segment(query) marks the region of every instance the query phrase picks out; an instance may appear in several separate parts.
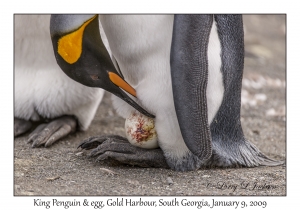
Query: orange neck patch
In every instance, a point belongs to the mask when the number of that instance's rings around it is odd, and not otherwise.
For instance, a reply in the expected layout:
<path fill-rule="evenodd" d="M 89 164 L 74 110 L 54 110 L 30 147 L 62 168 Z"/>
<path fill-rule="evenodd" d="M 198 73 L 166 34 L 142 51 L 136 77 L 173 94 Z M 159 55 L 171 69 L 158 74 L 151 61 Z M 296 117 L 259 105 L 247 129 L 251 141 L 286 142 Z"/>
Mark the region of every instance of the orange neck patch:
<path fill-rule="evenodd" d="M 80 57 L 82 52 L 82 44 L 83 34 L 84 30 L 89 23 L 97 17 L 97 15 L 95 15 L 95 16 L 88 20 L 79 28 L 73 32 L 64 36 L 59 39 L 58 44 L 58 53 L 67 63 L 72 64 L 76 62 Z"/>

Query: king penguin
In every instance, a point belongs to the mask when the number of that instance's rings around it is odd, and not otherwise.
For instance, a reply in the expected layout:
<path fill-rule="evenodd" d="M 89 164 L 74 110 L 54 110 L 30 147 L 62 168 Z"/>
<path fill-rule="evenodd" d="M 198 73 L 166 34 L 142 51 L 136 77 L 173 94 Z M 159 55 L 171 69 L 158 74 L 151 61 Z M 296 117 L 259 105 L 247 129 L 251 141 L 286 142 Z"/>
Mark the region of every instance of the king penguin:
<path fill-rule="evenodd" d="M 33 122 L 41 122 L 46 118 L 48 123 L 42 123 L 29 135 L 28 142 L 32 142 L 32 147 L 45 146 L 49 146 L 70 133 L 74 132 L 78 129 L 82 130 L 86 130 L 89 126 L 95 114 L 104 92 L 104 90 L 97 88 L 90 88 L 74 81 L 64 74 L 59 67 L 53 54 L 52 45 L 49 33 L 50 15 L 15 15 L 14 48 L 15 46 L 14 63 L 14 134 L 16 136 L 23 134 L 32 127 Z"/>
<path fill-rule="evenodd" d="M 241 85 L 243 72 L 244 50 L 243 24 L 241 15 L 99 15 L 92 16 L 78 15 L 51 15 L 50 30 L 55 57 L 62 70 L 72 79 L 87 86 L 103 88 L 113 94 L 113 105 L 121 116 L 125 118 L 135 109 L 148 116 L 154 118 L 158 140 L 159 148 L 150 150 L 136 147 L 132 145 L 123 137 L 114 135 L 90 137 L 82 142 L 79 147 L 87 150 L 92 149 L 91 156 L 97 157 L 97 160 L 114 159 L 123 163 L 145 167 L 161 167 L 170 168 L 177 171 L 188 171 L 210 166 L 225 167 L 243 166 L 248 167 L 280 165 L 281 161 L 272 160 L 262 153 L 244 137 L 240 121 L 241 93 Z M 99 18 L 107 38 L 111 52 L 109 56 L 102 42 L 99 29 L 97 18 Z"/>

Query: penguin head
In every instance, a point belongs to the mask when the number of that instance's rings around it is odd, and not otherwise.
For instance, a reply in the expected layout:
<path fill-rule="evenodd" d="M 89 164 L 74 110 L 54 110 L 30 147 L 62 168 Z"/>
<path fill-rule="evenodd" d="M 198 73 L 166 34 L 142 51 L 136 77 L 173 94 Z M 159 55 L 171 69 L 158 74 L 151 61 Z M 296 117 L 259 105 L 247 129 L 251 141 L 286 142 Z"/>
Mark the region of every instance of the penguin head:
<path fill-rule="evenodd" d="M 140 112 L 145 115 L 153 118 L 154 116 L 141 107 L 124 92 L 126 92 L 135 97 L 136 97 L 135 89 L 131 87 L 117 71 L 101 39 L 99 28 L 98 15 L 51 15 L 50 24 L 50 31 L 55 57 L 60 68 L 72 79 L 86 86 L 102 88 L 108 91 L 122 99 L 135 108 Z"/>

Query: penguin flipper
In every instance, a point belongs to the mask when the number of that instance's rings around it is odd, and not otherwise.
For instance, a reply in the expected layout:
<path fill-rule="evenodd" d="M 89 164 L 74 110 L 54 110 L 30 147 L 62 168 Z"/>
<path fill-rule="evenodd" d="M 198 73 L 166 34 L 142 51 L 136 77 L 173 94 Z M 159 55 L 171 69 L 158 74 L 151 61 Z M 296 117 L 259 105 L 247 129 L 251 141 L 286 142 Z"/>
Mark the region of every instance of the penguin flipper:
<path fill-rule="evenodd" d="M 210 32 L 213 20 L 212 15 L 175 15 L 174 19 L 173 32 L 171 51 L 171 69 L 172 85 L 175 108 L 182 136 L 186 145 L 191 152 L 198 157 L 201 162 L 204 162 L 211 157 L 212 151 L 211 138 L 209 129 L 208 118 L 206 92 L 208 77 L 208 64 L 207 51 Z"/>
<path fill-rule="evenodd" d="M 96 161 L 99 161 L 108 159 L 112 159 L 118 161 L 119 163 L 136 166 L 146 167 L 169 168 L 161 149 L 146 149 L 137 147 L 130 144 L 126 138 L 120 136 L 114 135 L 109 135 L 105 136 L 97 136 L 91 137 L 83 141 L 78 147 L 87 150 L 92 149 L 90 156 L 93 157 L 97 157 Z"/>
<path fill-rule="evenodd" d="M 46 124 L 42 124 L 37 127 L 29 136 L 27 142 L 30 143 L 32 142 L 32 147 L 39 147 L 43 145 L 46 147 L 50 146 L 55 142 L 66 136 L 71 133 L 75 132 L 77 124 L 77 123 L 76 119 L 72 116 L 62 116 L 51 121 L 50 123 Z"/>
<path fill-rule="evenodd" d="M 29 121 L 17 118 L 14 118 L 14 136 L 16 137 L 20 135 L 25 133 L 26 132 L 32 127 L 32 123 Z"/>
<path fill-rule="evenodd" d="M 245 138 L 240 121 L 241 95 L 243 71 L 244 67 L 244 42 L 243 23 L 241 15 L 213 15 L 217 25 L 219 39 L 221 44 L 221 54 L 222 64 L 221 71 L 223 76 L 224 94 L 222 103 L 219 109 L 211 123 L 210 128 L 212 140 L 212 156 L 208 162 L 204 165 L 211 166 L 227 167 L 240 166 L 250 167 L 259 166 L 271 166 L 280 165 L 284 163 L 283 161 L 277 161 L 269 158 L 261 152 L 250 142 Z"/>

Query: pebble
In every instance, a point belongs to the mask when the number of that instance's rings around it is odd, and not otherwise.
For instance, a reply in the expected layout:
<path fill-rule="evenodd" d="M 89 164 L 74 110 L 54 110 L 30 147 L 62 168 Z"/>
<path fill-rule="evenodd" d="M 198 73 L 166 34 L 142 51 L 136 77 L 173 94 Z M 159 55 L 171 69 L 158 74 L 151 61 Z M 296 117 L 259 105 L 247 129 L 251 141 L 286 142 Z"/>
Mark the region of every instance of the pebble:
<path fill-rule="evenodd" d="M 169 177 L 167 177 L 167 182 L 169 185 L 173 185 L 174 184 L 173 180 Z"/>

